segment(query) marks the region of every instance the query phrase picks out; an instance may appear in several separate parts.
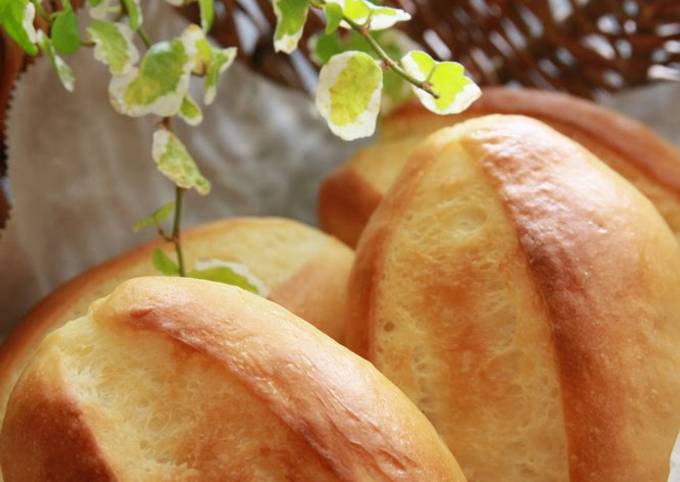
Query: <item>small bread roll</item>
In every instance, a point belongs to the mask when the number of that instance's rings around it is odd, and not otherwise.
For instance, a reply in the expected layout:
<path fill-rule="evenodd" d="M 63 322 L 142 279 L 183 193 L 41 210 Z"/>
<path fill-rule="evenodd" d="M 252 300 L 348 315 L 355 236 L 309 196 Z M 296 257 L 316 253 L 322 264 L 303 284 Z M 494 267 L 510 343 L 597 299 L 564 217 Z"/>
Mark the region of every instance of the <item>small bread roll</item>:
<path fill-rule="evenodd" d="M 668 460 L 680 422 L 680 246 L 654 206 L 634 187 L 576 143 L 542 123 L 526 117 L 494 115 L 475 119 L 433 134 L 414 153 L 362 235 L 348 289 L 350 318 L 346 344 L 369 360 L 411 398 L 431 420 L 459 462 L 467 479 L 477 482 L 664 482 L 668 474 Z"/>
<path fill-rule="evenodd" d="M 47 335 L 14 389 L 0 437 L 0 457 L 6 482 L 61 481 L 146 481 L 163 482 L 355 481 L 464 482 L 460 468 L 427 419 L 396 387 L 368 363 L 280 306 L 236 287 L 188 278 L 150 277 L 125 281 L 109 297 L 94 304 L 88 314 Z"/>
<path fill-rule="evenodd" d="M 379 138 L 375 144 L 359 151 L 355 156 L 324 180 L 320 189 L 318 214 L 321 227 L 351 246 L 355 245 L 368 219 L 394 181 L 413 149 L 430 134 L 437 130 L 472 118 L 495 113 L 528 115 L 547 123 L 557 130 L 582 144 L 611 167 L 625 177 L 653 202 L 680 240 L 680 152 L 642 124 L 590 102 L 564 94 L 528 89 L 510 89 L 498 87 L 484 89 L 482 97 L 461 115 L 438 116 L 415 104 L 405 105 L 384 120 Z"/>
<path fill-rule="evenodd" d="M 233 218 L 185 230 L 183 237 L 184 254 L 187 266 L 192 267 L 198 263 L 235 262 L 261 282 L 268 298 L 282 305 L 313 324 L 330 336 L 338 340 L 342 338 L 345 314 L 346 284 L 354 254 L 341 243 L 317 230 L 295 221 L 277 218 Z M 158 274 L 151 261 L 151 253 L 160 243 L 152 242 L 86 272 L 55 291 L 36 307 L 0 346 L 0 424 L 3 418 L 8 396 L 18 377 L 37 346 L 46 334 L 69 320 L 82 316 L 93 301 L 108 294 L 124 280 L 139 276 Z M 172 256 L 172 247 L 166 243 L 164 248 Z"/>

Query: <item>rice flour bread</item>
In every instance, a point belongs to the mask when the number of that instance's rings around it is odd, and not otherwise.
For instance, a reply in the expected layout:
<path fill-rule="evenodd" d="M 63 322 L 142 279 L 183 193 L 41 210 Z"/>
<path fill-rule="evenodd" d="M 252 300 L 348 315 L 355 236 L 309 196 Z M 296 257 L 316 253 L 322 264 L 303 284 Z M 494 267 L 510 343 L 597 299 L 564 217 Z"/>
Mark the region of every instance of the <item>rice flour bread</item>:
<path fill-rule="evenodd" d="M 291 220 L 276 218 L 233 218 L 185 230 L 183 237 L 184 252 L 187 266 L 218 267 L 225 264 L 247 277 L 268 298 L 282 305 L 335 339 L 342 339 L 345 314 L 346 283 L 354 254 L 343 244 L 315 229 Z M 88 271 L 58 289 L 39 304 L 0 346 L 0 424 L 4 416 L 8 397 L 21 372 L 45 335 L 70 320 L 83 316 L 93 301 L 108 294 L 121 282 L 130 278 L 158 273 L 152 264 L 151 252 L 159 243 L 150 243 Z"/>
<path fill-rule="evenodd" d="M 319 220 L 322 228 L 351 246 L 355 245 L 366 222 L 399 173 L 414 148 L 430 134 L 440 128 L 453 125 L 471 118 L 491 114 L 522 114 L 539 119 L 583 145 L 611 167 L 625 177 L 653 202 L 680 240 L 680 152 L 640 123 L 590 102 L 564 94 L 528 89 L 512 89 L 496 87 L 485 89 L 481 98 L 462 114 L 449 116 L 438 116 L 415 104 L 403 106 L 385 119 L 377 142 L 359 152 L 324 181 L 319 194 Z"/>
<path fill-rule="evenodd" d="M 46 336 L 13 390 L 0 437 L 0 457 L 6 482 L 50 481 L 140 481 L 169 482 L 352 481 L 465 482 L 458 465 L 425 416 L 374 367 L 279 305 L 233 286 L 189 278 L 153 277 L 125 281 L 109 296 L 95 303 L 86 314 Z"/>
<path fill-rule="evenodd" d="M 349 286 L 347 345 L 370 361 L 409 396 L 430 419 L 452 451 L 469 481 L 479 482 L 666 482 L 668 460 L 680 423 L 680 245 L 653 205 L 638 190 L 581 146 L 541 122 L 526 117 L 493 115 L 479 118 L 437 132 L 418 147 L 366 227 L 359 244 Z"/>

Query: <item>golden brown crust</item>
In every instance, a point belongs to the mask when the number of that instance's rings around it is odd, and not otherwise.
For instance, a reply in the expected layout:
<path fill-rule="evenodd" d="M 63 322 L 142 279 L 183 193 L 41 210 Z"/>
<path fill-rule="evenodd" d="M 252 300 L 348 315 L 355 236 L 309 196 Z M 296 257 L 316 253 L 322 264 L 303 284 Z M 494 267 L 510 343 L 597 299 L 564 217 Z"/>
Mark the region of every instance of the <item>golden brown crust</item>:
<path fill-rule="evenodd" d="M 680 233 L 680 152 L 641 123 L 590 102 L 564 94 L 530 89 L 510 89 L 499 87 L 485 88 L 481 97 L 464 114 L 444 117 L 433 115 L 418 104 L 412 103 L 402 106 L 385 119 L 378 143 L 388 143 L 411 136 L 423 137 L 440 128 L 453 125 L 471 118 L 495 113 L 528 115 L 547 123 L 562 133 L 583 144 L 631 181 L 657 205 L 676 233 Z M 324 182 L 324 204 L 332 207 L 319 212 L 320 223 L 323 228 L 345 240 L 357 239 L 367 218 L 385 193 L 385 189 L 373 184 L 357 161 L 371 155 L 370 148 L 361 151 Z M 381 170 L 393 169 L 392 177 L 396 177 L 406 157 L 404 152 L 392 167 L 383 160 Z M 656 185 L 661 193 L 651 192 Z"/>
<path fill-rule="evenodd" d="M 513 309 L 486 318 L 480 310 L 498 303 L 500 293 L 511 293 L 515 301 L 526 299 L 536 307 L 536 319 L 547 323 L 548 342 L 555 359 L 552 379 L 544 379 L 544 384 L 558 382 L 569 467 L 568 479 L 529 471 L 517 479 L 506 476 L 505 480 L 634 481 L 663 481 L 667 475 L 667 459 L 680 423 L 680 353 L 676 350 L 680 339 L 680 249 L 653 206 L 625 181 L 595 159 L 589 152 L 538 122 L 518 116 L 488 116 L 438 132 L 417 149 L 370 222 L 359 246 L 350 284 L 348 345 L 364 354 L 408 393 L 421 365 L 399 355 L 405 339 L 390 338 L 410 322 L 421 327 L 413 333 L 428 341 L 428 382 L 440 387 L 428 399 L 418 400 L 422 408 L 432 408 L 434 425 L 443 433 L 470 479 L 491 480 L 470 475 L 481 468 L 469 465 L 467 447 L 454 450 L 457 436 L 469 436 L 482 425 L 474 425 L 476 413 L 483 413 L 482 423 L 514 399 L 495 390 L 517 373 L 518 354 L 492 356 L 492 342 L 505 328 L 500 321 L 512 320 L 509 346 L 527 352 L 520 321 L 533 317 L 532 310 L 523 311 L 518 321 Z M 492 186 L 517 239 L 463 237 L 460 246 L 434 246 L 428 237 L 410 246 L 409 242 L 421 232 L 448 233 L 459 228 L 440 221 L 444 206 L 468 201 L 460 179 L 434 170 L 434 163 L 446 158 L 450 167 L 471 162 L 483 171 L 483 183 Z M 506 441 L 497 439 L 498 447 L 479 447 L 473 459 L 492 459 Z M 503 280 L 510 262 L 521 264 L 529 277 Z M 472 378 L 463 377 L 465 359 L 478 360 L 482 371 Z M 397 264 L 407 264 L 412 285 L 397 280 Z M 518 249 L 509 259 L 497 259 L 503 243 L 511 247 L 518 241 Z M 532 400 L 520 397 L 511 406 L 520 413 L 527 410 Z M 461 398 L 472 404 L 466 414 L 445 413 L 458 409 Z M 522 456 L 503 452 L 515 467 L 521 468 Z M 498 320 L 483 337 L 482 319 Z M 465 246 L 459 257 L 444 258 L 441 254 Z M 483 376 L 495 365 L 504 378 Z M 482 291 L 484 276 L 492 280 L 493 291 Z M 528 285 L 533 292 L 517 294 L 517 285 Z M 408 221 L 417 232 L 403 232 Z M 450 338 L 451 331 L 461 332 L 460 338 Z M 456 372 L 436 371 L 443 365 Z M 530 350 L 537 350 L 540 343 L 531 343 Z M 427 284 L 433 289 L 413 289 Z M 540 458 L 541 447 L 532 455 Z"/>
<path fill-rule="evenodd" d="M 276 234 L 292 230 L 301 233 L 295 238 L 311 243 L 308 252 L 301 248 L 296 248 L 302 257 L 299 261 L 300 267 L 293 273 L 285 272 L 283 267 L 277 275 L 284 277 L 271 286 L 270 296 L 278 302 L 303 316 L 308 320 L 338 339 L 342 337 L 345 301 L 345 283 L 353 257 L 352 252 L 339 242 L 313 229 L 291 220 L 274 218 L 234 218 L 186 229 L 184 236 L 185 251 L 190 254 L 194 244 L 215 239 L 218 244 L 219 239 L 231 230 L 239 230 L 257 236 L 266 244 L 267 240 L 276 238 Z M 162 244 L 153 241 L 104 263 L 84 273 L 57 289 L 32 310 L 17 328 L 9 335 L 0 348 L 0 421 L 10 391 L 32 352 L 47 333 L 65 322 L 68 316 L 74 317 L 83 313 L 74 313 L 73 307 L 84 300 L 88 303 L 95 297 L 104 296 L 106 292 L 100 293 L 102 286 L 127 277 L 155 273 L 150 261 L 150 252 Z"/>
<path fill-rule="evenodd" d="M 70 481 L 115 482 L 116 478 L 98 450 L 95 439 L 84 421 L 80 407 L 69 398 L 64 388 L 56 385 L 57 376 L 52 383 L 33 378 L 24 380 L 23 384 L 30 387 L 30 391 L 19 390 L 20 394 L 16 397 L 8 413 L 7 424 L 2 428 L 6 436 L 0 437 L 0 463 L 5 481 L 27 482 L 34 481 Z"/>
<path fill-rule="evenodd" d="M 91 319 L 77 322 L 106 326 L 120 332 L 135 332 L 140 335 L 129 339 L 154 337 L 170 340 L 175 347 L 172 352 L 175 360 L 192 357 L 214 366 L 228 378 L 236 380 L 262 405 L 276 415 L 335 476 L 328 480 L 349 481 L 464 481 L 457 464 L 427 420 L 404 395 L 369 364 L 278 305 L 234 287 L 194 279 L 151 277 L 126 281 L 92 310 Z M 29 367 L 9 402 L 12 419 L 7 418 L 6 429 L 15 428 L 15 419 L 29 419 L 20 400 L 27 399 L 33 407 L 44 395 L 39 386 L 26 378 L 40 372 L 34 365 L 49 361 L 39 354 Z M 58 341 L 57 335 L 69 325 L 47 338 L 44 353 L 66 353 L 79 348 Z M 112 455 L 99 443 L 94 447 L 84 447 L 81 452 L 66 454 L 63 463 L 70 464 L 74 457 Z M 84 419 L 88 429 L 95 430 L 99 419 L 116 404 L 102 407 L 90 407 L 90 415 Z M 12 443 L 14 433 L 3 429 L 0 446 L 6 461 L 16 448 Z M 76 390 L 59 394 L 78 406 L 85 402 Z M 192 450 L 203 453 L 201 434 L 191 431 Z M 214 416 L 211 421 L 220 431 L 229 430 L 230 420 Z M 120 460 L 106 460 L 109 465 L 117 467 L 115 475 L 124 480 L 126 471 Z M 196 480 L 203 480 L 202 464 L 211 464 L 209 459 L 198 458 L 194 467 L 198 472 Z M 45 451 L 59 450 L 48 440 L 39 437 L 35 442 Z M 209 480 L 239 480 L 232 474 L 210 473 Z M 240 444 L 262 444 L 264 440 L 238 440 Z M 28 421 L 27 430 L 35 433 L 39 428 Z M 310 460 L 295 460 L 294 464 L 308 464 Z M 34 454 L 27 454 L 36 464 Z M 95 431 L 95 439 L 103 436 Z"/>
<path fill-rule="evenodd" d="M 651 314 L 643 305 L 648 301 L 642 297 L 650 277 L 665 278 L 658 266 L 646 267 L 644 257 L 646 250 L 662 248 L 670 264 L 679 268 L 678 251 L 657 214 L 633 189 L 604 169 L 593 169 L 593 160 L 585 150 L 553 138 L 553 132 L 520 119 L 504 120 L 495 124 L 488 124 L 462 141 L 481 162 L 489 176 L 494 180 L 515 225 L 533 276 L 550 313 L 551 331 L 558 363 L 570 452 L 572 480 L 664 480 L 666 469 L 663 463 L 671 449 L 677 426 L 658 436 L 668 444 L 655 446 L 660 451 L 653 459 L 631 462 L 639 451 L 626 432 L 635 422 L 639 390 L 656 385 L 671 387 L 680 395 L 678 380 L 658 378 L 650 368 L 640 368 L 640 358 L 631 356 L 627 351 L 648 355 L 647 363 L 667 363 L 664 358 L 654 359 L 657 354 L 634 341 L 657 323 L 680 323 L 680 318 L 674 313 Z M 659 420 L 645 426 L 643 430 L 654 430 Z M 663 280 L 677 284 L 677 275 Z M 672 361 L 680 370 L 680 359 L 676 356 Z M 626 476 L 621 475 L 622 467 L 626 467 Z M 531 139 L 530 146 L 521 139 Z"/>
<path fill-rule="evenodd" d="M 642 123 L 591 102 L 567 94 L 526 88 L 520 89 L 511 89 L 500 87 L 489 87 L 484 89 L 483 94 L 463 116 L 451 116 L 449 122 L 443 121 L 441 127 L 459 122 L 468 118 L 492 114 L 521 114 L 541 120 L 566 135 L 575 132 L 588 137 L 592 143 L 602 143 L 635 166 L 643 171 L 660 184 L 676 191 L 680 191 L 680 152 L 672 145 L 660 137 Z M 392 135 L 409 125 L 428 121 L 433 115 L 418 104 L 412 103 L 403 106 L 388 117 L 386 121 L 386 128 Z"/>
<path fill-rule="evenodd" d="M 360 233 L 380 201 L 382 196 L 369 185 L 347 164 L 337 169 L 324 179 L 320 186 L 318 202 L 318 217 L 321 229 L 330 233 L 351 247 L 356 245 Z"/>
<path fill-rule="evenodd" d="M 285 307 L 300 317 L 306 320 L 324 320 L 316 324 L 323 327 L 323 331 L 336 341 L 343 342 L 344 336 L 346 315 L 344 303 L 346 296 L 346 287 L 353 260 L 353 254 L 348 250 L 338 250 L 337 241 L 332 239 L 310 260 L 288 279 L 272 289 L 268 296 L 269 299 Z M 339 303 L 327 303 L 328 293 L 336 293 Z"/>

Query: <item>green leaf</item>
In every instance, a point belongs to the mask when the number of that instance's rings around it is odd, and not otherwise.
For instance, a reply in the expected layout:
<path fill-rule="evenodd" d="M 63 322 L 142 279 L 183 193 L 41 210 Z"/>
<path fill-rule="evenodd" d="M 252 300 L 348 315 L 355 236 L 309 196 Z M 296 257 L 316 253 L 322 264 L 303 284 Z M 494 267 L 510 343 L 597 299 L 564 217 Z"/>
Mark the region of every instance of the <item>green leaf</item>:
<path fill-rule="evenodd" d="M 354 50 L 364 52 L 378 60 L 380 58 L 363 36 L 354 31 L 330 34 L 322 33 L 311 37 L 309 41 L 309 48 L 312 60 L 319 65 L 323 65 L 329 61 L 332 56 L 342 52 Z M 413 96 L 409 83 L 392 70 L 385 70 L 383 74 L 383 87 L 381 111 L 387 113 L 400 105 Z M 392 58 L 398 59 L 410 50 L 418 49 L 419 45 L 412 40 L 405 34 L 400 31 L 392 29 L 374 32 L 373 37 Z"/>
<path fill-rule="evenodd" d="M 134 68 L 127 74 L 113 77 L 109 86 L 109 92 L 112 104 L 116 110 L 126 115 L 135 116 L 154 114 L 164 117 L 172 116 L 178 113 L 189 86 L 190 75 L 193 68 L 197 42 L 203 37 L 202 31 L 195 25 L 190 25 L 179 38 L 154 44 L 144 55 L 139 68 Z"/>
<path fill-rule="evenodd" d="M 143 16 L 140 3 L 140 0 L 122 0 L 123 5 L 124 5 L 127 12 L 128 19 L 128 23 L 131 29 L 136 32 L 141 26 L 143 21 Z"/>
<path fill-rule="evenodd" d="M 70 92 L 74 91 L 75 78 L 71 69 L 55 51 L 54 47 L 51 41 L 42 31 L 38 31 L 37 38 L 38 36 L 38 43 L 43 51 L 49 59 L 56 71 L 59 79 L 66 90 Z"/>
<path fill-rule="evenodd" d="M 369 43 L 358 33 L 354 31 L 350 31 L 345 35 L 341 35 L 337 32 L 332 34 L 328 34 L 324 33 L 315 35 L 310 38 L 309 45 L 312 60 L 318 65 L 322 66 L 328 62 L 334 55 L 348 51 L 360 51 L 368 54 L 376 58 L 378 58 Z"/>
<path fill-rule="evenodd" d="M 180 107 L 179 116 L 188 124 L 194 126 L 199 125 L 202 121 L 203 117 L 202 112 L 200 108 L 196 102 L 187 94 L 184 98 Z"/>
<path fill-rule="evenodd" d="M 174 276 L 179 275 L 179 267 L 176 262 L 169 257 L 164 251 L 159 248 L 155 248 L 152 253 L 152 261 L 155 268 L 160 272 L 165 275 L 170 276 Z"/>
<path fill-rule="evenodd" d="M 136 222 L 133 227 L 133 232 L 137 232 L 150 226 L 160 227 L 161 223 L 169 217 L 175 210 L 175 202 L 170 202 L 165 204 L 156 210 L 150 215 Z"/>
<path fill-rule="evenodd" d="M 56 14 L 51 31 L 51 38 L 55 49 L 59 54 L 68 55 L 77 52 L 80 47 L 80 35 L 77 17 L 72 8 L 69 7 L 64 10 Z"/>
<path fill-rule="evenodd" d="M 400 62 L 408 73 L 420 81 L 427 81 L 439 98 L 434 97 L 424 90 L 413 87 L 414 92 L 425 107 L 432 112 L 443 115 L 460 113 L 464 110 L 481 95 L 481 90 L 473 81 L 464 75 L 464 68 L 461 64 L 454 62 L 437 62 L 425 52 L 419 51 L 412 51 L 405 55 Z"/>
<path fill-rule="evenodd" d="M 204 104 L 208 105 L 211 104 L 214 100 L 216 96 L 218 82 L 220 75 L 232 65 L 236 56 L 237 51 L 234 47 L 225 49 L 213 48 L 211 59 L 207 66 L 206 75 L 204 80 L 205 84 Z"/>
<path fill-rule="evenodd" d="M 319 65 L 323 65 L 329 61 L 332 56 L 347 51 L 360 51 L 368 54 L 377 59 L 381 59 L 365 38 L 356 31 L 342 32 L 338 32 L 330 34 L 323 33 L 312 36 L 309 41 L 309 48 L 312 60 Z M 409 51 L 420 47 L 407 36 L 399 31 L 388 30 L 371 33 L 374 39 L 392 58 L 400 58 Z"/>
<path fill-rule="evenodd" d="M 199 0 L 199 4 L 201 20 L 201 24 L 203 31 L 207 33 L 210 29 L 212 25 L 214 18 L 214 0 Z"/>
<path fill-rule="evenodd" d="M 383 30 L 391 27 L 398 22 L 410 20 L 411 16 L 406 12 L 399 9 L 377 5 L 367 0 L 327 0 L 327 4 L 336 4 L 340 6 L 344 15 L 359 25 L 365 25 L 371 30 Z M 346 28 L 351 28 L 350 25 L 343 21 L 340 25 Z"/>
<path fill-rule="evenodd" d="M 330 34 L 336 31 L 339 27 L 342 20 L 343 14 L 341 6 L 333 3 L 329 3 L 324 5 L 323 9 L 326 21 L 325 33 Z"/>
<path fill-rule="evenodd" d="M 310 5 L 310 0 L 273 0 L 273 5 L 277 21 L 274 37 L 274 42 L 275 50 L 287 53 L 291 53 L 296 49 L 306 21 Z"/>
<path fill-rule="evenodd" d="M 33 24 L 35 16 L 35 5 L 29 0 L 4 0 L 0 6 L 0 23 L 8 35 L 29 55 L 35 55 L 39 52 L 36 45 L 37 39 L 37 34 Z"/>
<path fill-rule="evenodd" d="M 87 0 L 88 5 L 92 7 L 95 7 L 101 4 L 103 0 Z"/>
<path fill-rule="evenodd" d="M 93 20 L 88 27 L 87 30 L 95 43 L 94 53 L 94 57 L 108 66 L 111 74 L 117 76 L 124 75 L 130 72 L 139 58 L 139 53 L 133 42 L 133 32 L 126 24 L 97 20 Z"/>
<path fill-rule="evenodd" d="M 166 128 L 159 128 L 154 133 L 152 147 L 152 157 L 160 172 L 162 173 L 177 186 L 186 189 L 194 188 L 200 195 L 207 195 L 210 190 L 210 183 L 201 173 L 193 158 L 189 153 L 186 148 L 176 135 Z"/>
<path fill-rule="evenodd" d="M 365 53 L 357 51 L 351 51 L 333 56 L 321 70 L 317 89 L 316 102 L 317 108 L 328 124 L 333 133 L 346 140 L 352 140 L 372 135 L 375 131 L 376 119 L 379 112 L 383 77 L 381 68 L 371 56 Z"/>
<path fill-rule="evenodd" d="M 260 294 L 259 289 L 244 276 L 235 272 L 234 270 L 226 266 L 220 266 L 199 270 L 193 270 L 188 273 L 188 277 L 218 282 L 233 285 L 256 294 Z"/>

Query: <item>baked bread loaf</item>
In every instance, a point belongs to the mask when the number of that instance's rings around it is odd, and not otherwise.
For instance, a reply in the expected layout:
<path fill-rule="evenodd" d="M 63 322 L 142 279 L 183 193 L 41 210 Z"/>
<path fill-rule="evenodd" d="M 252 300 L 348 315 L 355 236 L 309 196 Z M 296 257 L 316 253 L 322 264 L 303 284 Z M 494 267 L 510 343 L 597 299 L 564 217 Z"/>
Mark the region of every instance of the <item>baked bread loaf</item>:
<path fill-rule="evenodd" d="M 433 134 L 414 153 L 362 234 L 349 286 L 347 345 L 370 361 L 409 396 L 431 420 L 452 451 L 468 479 L 477 482 L 641 482 L 665 482 L 668 472 L 668 460 L 680 422 L 680 246 L 654 207 L 638 190 L 580 146 L 542 123 L 526 117 L 497 115 L 474 119 Z"/>
<path fill-rule="evenodd" d="M 527 115 L 539 119 L 583 145 L 631 182 L 652 201 L 680 240 L 680 152 L 642 124 L 590 102 L 564 94 L 528 89 L 511 89 L 497 87 L 484 89 L 482 97 L 461 115 L 438 116 L 415 104 L 402 107 L 383 121 L 378 141 L 373 145 L 361 150 L 323 182 L 320 190 L 318 214 L 321 227 L 349 245 L 354 247 L 367 220 L 397 176 L 412 150 L 428 135 L 441 128 L 461 122 L 467 119 L 495 113 Z"/>
<path fill-rule="evenodd" d="M 464 481 L 458 465 L 427 419 L 396 387 L 369 364 L 285 309 L 265 299 L 235 287 L 207 281 L 183 278 L 153 277 L 125 281 L 110 296 L 94 304 L 88 314 L 47 335 L 14 388 L 0 437 L 0 457 L 6 482 L 41 481 L 244 481 L 407 481 L 411 482 Z"/>
<path fill-rule="evenodd" d="M 342 339 L 345 310 L 346 284 L 354 254 L 343 244 L 315 229 L 291 220 L 276 218 L 233 218 L 185 230 L 183 237 L 184 252 L 187 266 L 195 266 L 198 261 L 206 262 L 227 261 L 241 264 L 263 283 L 268 298 L 282 305 L 313 324 L 333 338 Z M 158 274 L 151 261 L 151 251 L 160 244 L 153 242 L 123 255 L 86 272 L 55 291 L 36 307 L 0 346 L 0 419 L 1 423 L 9 393 L 34 350 L 46 334 L 69 320 L 82 316 L 93 301 L 108 294 L 123 280 L 139 276 Z"/>

